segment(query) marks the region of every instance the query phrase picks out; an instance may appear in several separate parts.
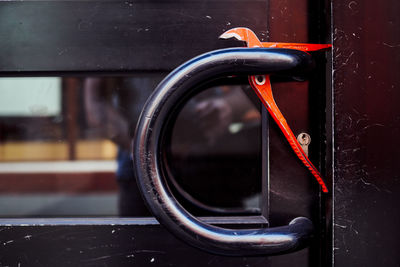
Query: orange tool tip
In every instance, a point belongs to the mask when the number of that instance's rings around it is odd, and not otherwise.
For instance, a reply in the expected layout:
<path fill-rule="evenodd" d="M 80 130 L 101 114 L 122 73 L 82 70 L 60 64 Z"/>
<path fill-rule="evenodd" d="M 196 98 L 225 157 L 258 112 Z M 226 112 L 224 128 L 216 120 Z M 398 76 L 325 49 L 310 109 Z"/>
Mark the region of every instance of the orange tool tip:
<path fill-rule="evenodd" d="M 253 31 L 247 28 L 241 27 L 237 27 L 239 28 L 234 28 L 227 31 L 218 37 L 222 39 L 236 38 L 237 40 L 244 41 L 246 42 L 248 47 L 261 47 L 263 46 L 261 42 Z"/>
<path fill-rule="evenodd" d="M 225 32 L 218 37 L 221 39 L 225 39 L 234 38 L 240 41 L 245 41 L 248 47 L 256 47 L 275 48 L 279 48 L 294 49 L 303 51 L 307 52 L 328 49 L 333 46 L 330 44 L 320 44 L 298 43 L 271 42 L 261 42 L 253 31 L 247 28 L 243 27 L 238 27 L 229 30 Z"/>
<path fill-rule="evenodd" d="M 236 38 L 237 40 L 244 41 L 248 41 L 248 38 L 249 34 L 252 35 L 256 36 L 256 34 L 251 30 L 247 28 L 243 27 L 236 27 L 238 28 L 233 28 L 225 32 L 218 37 L 221 39 L 225 39 Z"/>

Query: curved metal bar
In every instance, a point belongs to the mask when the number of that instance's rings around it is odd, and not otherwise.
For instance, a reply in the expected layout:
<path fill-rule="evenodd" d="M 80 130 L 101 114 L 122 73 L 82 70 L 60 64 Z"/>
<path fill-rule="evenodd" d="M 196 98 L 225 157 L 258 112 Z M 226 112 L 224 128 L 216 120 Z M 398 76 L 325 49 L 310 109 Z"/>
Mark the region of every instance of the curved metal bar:
<path fill-rule="evenodd" d="M 260 208 L 228 208 L 224 207 L 212 206 L 206 204 L 198 200 L 191 195 L 183 188 L 181 186 L 176 180 L 172 174 L 171 170 L 170 170 L 169 166 L 165 166 L 165 170 L 169 179 L 172 185 L 181 196 L 192 205 L 199 209 L 203 210 L 210 213 L 221 214 L 231 215 L 233 214 L 237 215 L 260 214 Z"/>
<path fill-rule="evenodd" d="M 162 168 L 162 153 L 161 149 L 166 127 L 170 121 L 171 115 L 187 96 L 192 94 L 194 89 L 205 81 L 226 75 L 251 75 L 271 73 L 276 74 L 296 74 L 310 68 L 312 62 L 309 55 L 301 51 L 284 49 L 248 48 L 232 48 L 213 51 L 199 56 L 185 63 L 176 69 L 162 81 L 146 103 L 137 126 L 133 149 L 135 169 L 139 187 L 150 209 L 154 215 L 164 226 L 178 237 L 192 245 L 210 252 L 226 255 L 242 256 L 247 255 L 266 255 L 284 253 L 297 250 L 305 247 L 312 234 L 313 228 L 311 221 L 302 217 L 294 219 L 286 226 L 270 228 L 238 230 L 226 229 L 204 223 L 187 212 L 176 200 L 172 194 L 164 178 L 164 172 Z"/>

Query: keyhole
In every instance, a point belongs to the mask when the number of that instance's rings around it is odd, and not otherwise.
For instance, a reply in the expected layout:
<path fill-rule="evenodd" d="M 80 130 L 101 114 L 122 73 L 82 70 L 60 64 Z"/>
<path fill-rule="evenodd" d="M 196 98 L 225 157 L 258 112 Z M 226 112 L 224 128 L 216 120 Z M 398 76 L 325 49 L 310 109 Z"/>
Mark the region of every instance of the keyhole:
<path fill-rule="evenodd" d="M 309 134 L 305 133 L 300 133 L 297 137 L 297 139 L 302 148 L 304 152 L 307 156 L 308 158 L 308 147 L 311 142 L 311 138 Z"/>
<path fill-rule="evenodd" d="M 309 134 L 305 133 L 300 133 L 302 134 L 299 134 L 298 138 L 297 138 L 300 144 L 303 145 L 309 145 L 311 142 L 311 138 Z"/>

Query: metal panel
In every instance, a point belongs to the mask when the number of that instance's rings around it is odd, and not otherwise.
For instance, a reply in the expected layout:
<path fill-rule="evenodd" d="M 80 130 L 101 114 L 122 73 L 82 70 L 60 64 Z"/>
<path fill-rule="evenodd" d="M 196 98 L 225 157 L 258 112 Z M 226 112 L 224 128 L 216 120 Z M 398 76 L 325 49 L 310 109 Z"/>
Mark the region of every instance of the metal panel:
<path fill-rule="evenodd" d="M 1 234 L 0 261 L 2 266 L 208 266 L 265 266 L 267 259 L 263 257 L 227 257 L 211 255 L 192 247 L 188 246 L 170 234 L 159 225 L 84 225 L 78 226 L 8 226 L 0 228 Z"/>
<path fill-rule="evenodd" d="M 210 50 L 227 46 L 231 42 L 218 40 L 218 36 L 229 28 L 246 25 L 259 33 L 259 37 L 265 35 L 267 4 L 266 1 L 196 1 L 23 1 L 0 2 L 0 71 L 14 72 L 27 71 L 96 71 L 169 70 L 192 57 Z M 240 43 L 234 42 L 234 46 L 240 46 Z"/>
<path fill-rule="evenodd" d="M 400 146 L 400 108 L 398 104 L 400 97 L 400 80 L 399 76 L 400 62 L 400 18 L 398 14 L 400 7 L 400 1 L 390 0 L 377 3 L 369 1 L 333 1 L 333 24 L 332 29 L 334 48 L 333 52 L 334 128 L 334 181 L 335 185 L 334 198 L 334 266 L 400 266 L 399 237 L 400 214 L 398 206 L 400 187 L 400 171 L 398 146 Z"/>

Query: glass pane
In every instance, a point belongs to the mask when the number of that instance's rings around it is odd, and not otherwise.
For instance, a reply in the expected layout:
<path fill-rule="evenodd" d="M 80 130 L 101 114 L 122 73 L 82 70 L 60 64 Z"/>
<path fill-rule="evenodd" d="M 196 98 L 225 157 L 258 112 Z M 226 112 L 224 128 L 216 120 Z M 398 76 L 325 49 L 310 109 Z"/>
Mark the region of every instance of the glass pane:
<path fill-rule="evenodd" d="M 146 73 L 125 77 L 80 77 L 0 78 L 0 156 L 0 217 L 102 216 L 145 216 L 149 214 L 138 191 L 133 174 L 130 143 L 134 133 L 135 126 L 141 110 L 148 96 L 165 75 L 164 73 Z"/>
<path fill-rule="evenodd" d="M 61 109 L 61 79 L 56 77 L 46 77 L 44 78 L 30 77 L 28 78 L 4 78 L 0 79 L 0 116 L 55 116 L 60 115 Z"/>
<path fill-rule="evenodd" d="M 80 77 L 0 78 L 0 97 L 5 105 L 0 111 L 0 217 L 149 216 L 148 212 L 139 193 L 134 176 L 131 154 L 131 142 L 142 107 L 150 94 L 166 73 L 139 73 L 128 77 Z M 258 109 L 259 104 L 250 101 L 245 91 L 250 89 L 242 86 L 217 86 L 206 90 L 190 99 L 183 108 L 174 125 L 169 128 L 173 131 L 171 142 L 164 147 L 169 152 L 168 163 L 171 172 L 170 181 L 175 187 L 174 191 L 184 206 L 201 215 L 216 215 L 215 210 L 223 214 L 258 213 L 261 188 L 260 116 Z"/>
<path fill-rule="evenodd" d="M 170 156 L 166 165 L 170 175 L 170 182 L 175 190 L 175 193 L 191 212 L 201 215 L 212 213 L 219 214 L 260 214 L 261 184 L 261 119 L 258 100 L 251 101 L 248 95 L 255 96 L 250 86 L 229 85 L 231 86 L 217 86 L 209 88 L 189 100 L 178 115 L 172 134 L 169 152 Z"/>

